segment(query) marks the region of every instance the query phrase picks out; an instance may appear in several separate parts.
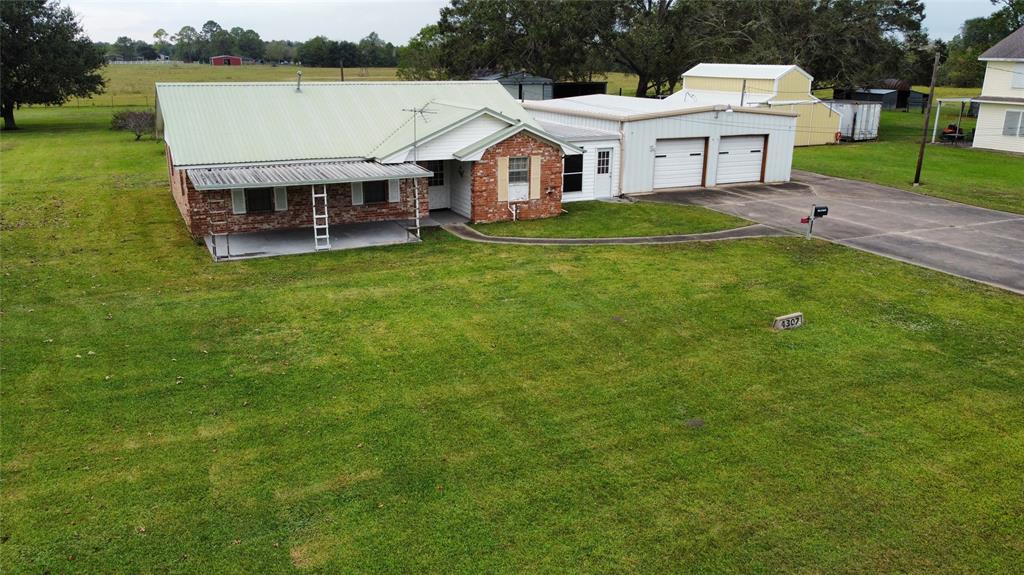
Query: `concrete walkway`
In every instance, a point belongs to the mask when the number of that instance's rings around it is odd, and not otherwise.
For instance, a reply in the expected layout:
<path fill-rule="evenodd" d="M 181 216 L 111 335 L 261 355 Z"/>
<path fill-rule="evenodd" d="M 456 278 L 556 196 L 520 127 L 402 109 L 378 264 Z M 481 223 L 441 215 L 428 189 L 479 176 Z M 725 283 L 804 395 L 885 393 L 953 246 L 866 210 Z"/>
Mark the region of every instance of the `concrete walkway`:
<path fill-rule="evenodd" d="M 442 226 L 443 229 L 464 240 L 486 243 L 501 244 L 546 245 L 622 245 L 667 244 L 716 241 L 789 235 L 789 233 L 766 226 L 757 224 L 739 228 L 699 234 L 687 234 L 655 236 L 602 238 L 540 238 L 506 237 L 485 235 L 464 224 L 452 224 Z"/>
<path fill-rule="evenodd" d="M 660 192 L 633 196 L 637 199 L 700 206 L 761 223 L 777 229 L 801 233 L 807 228 L 799 219 L 809 213 L 812 204 L 827 205 L 831 213 L 814 224 L 814 235 L 850 247 L 981 282 L 1024 294 L 1024 215 L 986 209 L 869 183 L 795 171 L 792 182 L 777 185 L 749 184 Z"/>

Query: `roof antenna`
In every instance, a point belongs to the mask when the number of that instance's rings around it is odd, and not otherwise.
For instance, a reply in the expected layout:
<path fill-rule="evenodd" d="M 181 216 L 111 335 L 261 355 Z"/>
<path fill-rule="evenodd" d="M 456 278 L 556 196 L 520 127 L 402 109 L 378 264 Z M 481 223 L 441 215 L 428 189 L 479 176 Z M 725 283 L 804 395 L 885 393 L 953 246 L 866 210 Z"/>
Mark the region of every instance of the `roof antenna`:
<path fill-rule="evenodd" d="M 297 70 L 297 79 L 296 92 L 301 92 L 301 88 L 302 72 L 300 69 L 298 72 Z"/>

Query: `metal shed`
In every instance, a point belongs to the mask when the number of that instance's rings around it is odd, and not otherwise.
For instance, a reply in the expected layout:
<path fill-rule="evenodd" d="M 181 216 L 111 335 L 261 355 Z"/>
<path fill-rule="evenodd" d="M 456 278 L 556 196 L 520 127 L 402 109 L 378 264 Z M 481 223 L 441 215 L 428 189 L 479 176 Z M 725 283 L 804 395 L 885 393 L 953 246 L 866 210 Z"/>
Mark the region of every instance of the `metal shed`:
<path fill-rule="evenodd" d="M 880 102 L 883 109 L 894 110 L 924 109 L 927 104 L 927 94 L 910 89 L 901 89 L 890 87 L 878 87 L 876 88 L 836 88 L 833 93 L 833 97 L 837 100 L 863 101 Z"/>
<path fill-rule="evenodd" d="M 519 100 L 545 100 L 553 98 L 553 79 L 532 75 L 525 72 L 516 72 L 508 74 L 498 73 L 481 76 L 476 79 L 481 80 L 499 81 L 513 97 Z"/>

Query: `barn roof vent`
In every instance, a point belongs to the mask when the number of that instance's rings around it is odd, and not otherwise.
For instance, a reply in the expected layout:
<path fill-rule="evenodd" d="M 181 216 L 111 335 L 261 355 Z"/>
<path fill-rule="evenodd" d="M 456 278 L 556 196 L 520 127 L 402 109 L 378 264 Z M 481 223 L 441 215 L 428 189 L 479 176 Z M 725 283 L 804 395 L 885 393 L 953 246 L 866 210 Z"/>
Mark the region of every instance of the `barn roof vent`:
<path fill-rule="evenodd" d="M 300 69 L 298 72 L 297 70 L 297 79 L 296 92 L 301 92 L 301 88 L 302 72 Z"/>

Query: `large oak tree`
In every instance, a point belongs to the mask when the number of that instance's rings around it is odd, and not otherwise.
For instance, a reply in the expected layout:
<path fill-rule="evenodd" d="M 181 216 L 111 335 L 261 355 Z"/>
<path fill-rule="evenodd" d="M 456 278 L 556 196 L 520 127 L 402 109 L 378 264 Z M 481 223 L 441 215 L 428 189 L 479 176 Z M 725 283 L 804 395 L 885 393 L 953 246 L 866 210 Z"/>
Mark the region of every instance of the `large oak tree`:
<path fill-rule="evenodd" d="M 103 56 L 84 33 L 70 8 L 60 6 L 55 0 L 22 0 L 18 1 L 0 1 L 0 46 L 0 105 L 6 131 L 16 129 L 14 111 L 24 104 L 61 105 L 72 97 L 84 97 L 101 92 L 105 82 L 97 70 L 104 64 Z"/>

